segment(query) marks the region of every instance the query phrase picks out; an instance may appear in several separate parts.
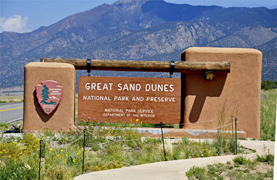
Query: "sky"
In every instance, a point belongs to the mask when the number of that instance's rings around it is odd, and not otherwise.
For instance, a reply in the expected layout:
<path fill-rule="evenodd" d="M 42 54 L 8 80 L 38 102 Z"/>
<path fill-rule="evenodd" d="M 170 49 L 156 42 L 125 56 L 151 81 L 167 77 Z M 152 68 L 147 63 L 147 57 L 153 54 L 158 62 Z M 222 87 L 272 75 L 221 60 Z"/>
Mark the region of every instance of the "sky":
<path fill-rule="evenodd" d="M 0 0 L 0 32 L 6 31 L 11 32 L 17 32 L 19 33 L 30 32 L 37 29 L 42 26 L 48 26 L 57 22 L 71 15 L 91 9 L 104 3 L 111 4 L 117 0 Z M 266 7 L 270 9 L 277 8 L 277 0 L 164 0 L 167 2 L 178 4 L 205 5 L 216 5 L 224 7 Z"/>

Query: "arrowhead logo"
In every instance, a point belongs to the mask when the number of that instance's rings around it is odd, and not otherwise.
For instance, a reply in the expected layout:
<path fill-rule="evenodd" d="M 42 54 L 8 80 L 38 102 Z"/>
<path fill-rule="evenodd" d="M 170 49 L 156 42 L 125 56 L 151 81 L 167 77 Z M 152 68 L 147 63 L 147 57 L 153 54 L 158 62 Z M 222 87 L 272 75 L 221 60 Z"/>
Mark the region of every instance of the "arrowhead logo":
<path fill-rule="evenodd" d="M 43 110 L 47 115 L 51 114 L 57 107 L 59 104 L 62 97 L 63 92 L 63 88 L 62 86 L 58 86 L 56 81 L 50 80 L 46 80 L 48 81 L 44 81 L 40 84 L 36 85 L 36 94 L 38 101 L 38 102 Z"/>

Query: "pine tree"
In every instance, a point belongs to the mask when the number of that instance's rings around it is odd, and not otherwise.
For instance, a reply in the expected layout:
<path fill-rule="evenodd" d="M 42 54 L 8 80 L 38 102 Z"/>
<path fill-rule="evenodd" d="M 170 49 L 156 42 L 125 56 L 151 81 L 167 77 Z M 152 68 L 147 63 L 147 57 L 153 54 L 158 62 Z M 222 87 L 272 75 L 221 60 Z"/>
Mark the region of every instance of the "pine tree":
<path fill-rule="evenodd" d="M 45 102 L 49 99 L 48 93 L 49 95 L 48 88 L 45 84 L 43 87 L 42 93 L 43 101 L 42 99 L 41 103 L 46 104 L 55 104 L 57 103 L 52 101 L 49 103 Z"/>
<path fill-rule="evenodd" d="M 42 93 L 43 101 L 46 102 L 49 98 L 48 93 L 49 95 L 48 88 L 46 85 L 43 86 L 44 90 L 43 88 Z"/>

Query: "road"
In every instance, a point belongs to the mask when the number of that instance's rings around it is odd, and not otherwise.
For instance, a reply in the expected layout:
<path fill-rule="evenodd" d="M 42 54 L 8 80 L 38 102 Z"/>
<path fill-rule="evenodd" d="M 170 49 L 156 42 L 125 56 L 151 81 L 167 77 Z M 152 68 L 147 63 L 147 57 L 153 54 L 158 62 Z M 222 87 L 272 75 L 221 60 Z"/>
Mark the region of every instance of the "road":
<path fill-rule="evenodd" d="M 23 119 L 23 102 L 19 102 L 21 103 L 0 103 L 0 122 L 11 122 L 16 120 Z"/>

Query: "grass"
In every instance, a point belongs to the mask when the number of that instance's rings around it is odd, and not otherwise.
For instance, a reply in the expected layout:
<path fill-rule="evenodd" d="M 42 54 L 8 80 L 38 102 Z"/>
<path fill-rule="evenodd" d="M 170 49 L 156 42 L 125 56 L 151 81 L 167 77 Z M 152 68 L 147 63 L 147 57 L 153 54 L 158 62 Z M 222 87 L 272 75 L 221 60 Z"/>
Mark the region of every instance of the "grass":
<path fill-rule="evenodd" d="M 276 90 L 262 91 L 261 96 L 261 115 L 260 132 L 261 136 L 260 134 L 262 140 L 271 140 L 275 141 L 275 137 L 276 113 L 276 108 L 277 94 L 277 90 L 275 89 Z"/>
<path fill-rule="evenodd" d="M 0 170 L 1 172 L 0 179 L 38 179 L 39 148 L 40 150 L 39 140 L 44 140 L 41 147 L 42 155 L 42 160 L 41 179 L 69 179 L 81 174 L 82 171 L 84 132 L 86 136 L 84 172 L 88 172 L 104 170 L 124 167 L 155 162 L 164 161 L 163 147 L 161 138 L 142 138 L 140 134 L 132 129 L 141 123 L 137 120 L 131 123 L 124 123 L 110 122 L 107 120 L 100 123 L 93 121 L 88 123 L 84 122 L 78 122 L 66 130 L 51 131 L 50 129 L 43 129 L 43 133 L 37 134 L 23 134 L 23 137 L 0 137 Z M 173 144 L 165 142 L 166 156 L 167 160 L 173 160 L 213 156 L 218 155 L 214 144 L 207 141 L 202 142 L 190 141 L 187 137 L 183 137 L 179 142 Z"/>
<path fill-rule="evenodd" d="M 216 153 L 219 155 L 228 152 L 236 153 L 236 149 L 235 132 L 234 125 L 235 119 L 237 112 L 236 108 L 232 107 L 230 107 L 228 108 L 226 103 L 224 103 L 221 110 L 219 111 L 218 118 L 218 125 L 216 137 L 213 142 L 213 146 L 216 147 Z M 227 132 L 232 132 L 230 133 L 225 133 Z M 239 146 L 239 145 L 240 144 L 236 145 Z"/>
<path fill-rule="evenodd" d="M 1 95 L 0 98 L 0 103 L 8 103 L 19 102 L 23 102 L 23 95 L 8 95 L 10 96 L 6 95 Z"/>
<path fill-rule="evenodd" d="M 274 159 L 274 155 L 270 154 L 265 154 L 267 155 L 258 156 L 258 154 L 256 159 L 248 159 L 244 156 L 238 156 L 234 158 L 232 162 L 227 162 L 226 164 L 218 163 L 209 165 L 205 167 L 200 167 L 194 166 L 191 168 L 186 172 L 186 176 L 191 180 L 198 179 L 204 180 L 217 179 L 221 180 L 226 179 L 234 179 L 238 180 L 251 179 L 257 180 L 267 178 L 273 179 Z"/>
<path fill-rule="evenodd" d="M 4 122 L 0 122 L 0 132 L 3 131 L 7 130 L 11 127 L 10 126 L 8 123 Z"/>

